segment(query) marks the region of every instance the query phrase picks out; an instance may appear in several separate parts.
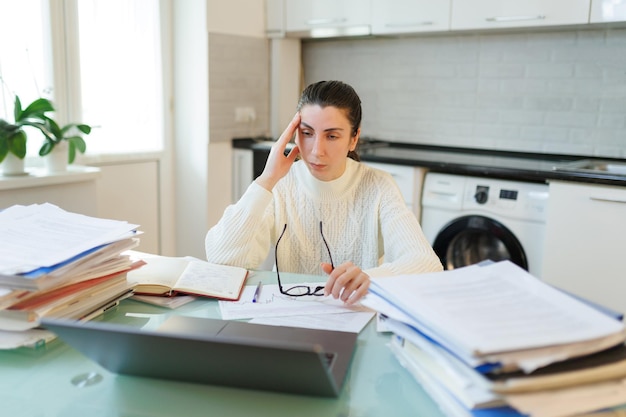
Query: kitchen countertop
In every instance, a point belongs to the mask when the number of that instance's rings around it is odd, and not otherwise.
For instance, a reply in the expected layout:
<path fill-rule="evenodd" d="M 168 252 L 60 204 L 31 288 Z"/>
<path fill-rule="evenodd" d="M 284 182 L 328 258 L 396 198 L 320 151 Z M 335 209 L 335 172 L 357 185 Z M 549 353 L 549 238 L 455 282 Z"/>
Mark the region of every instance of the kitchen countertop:
<path fill-rule="evenodd" d="M 567 169 L 563 169 L 582 159 L 594 161 L 611 161 L 617 164 L 626 164 L 626 159 L 598 158 L 582 156 L 547 154 L 474 149 L 398 143 L 362 137 L 358 152 L 363 161 L 375 162 L 424 167 L 433 172 L 472 176 L 497 178 L 521 181 L 544 183 L 553 180 L 561 180 L 619 186 L 626 186 L 626 175 L 611 172 Z M 257 150 L 270 149 L 272 138 L 243 138 L 233 140 L 233 147 Z"/>
<path fill-rule="evenodd" d="M 583 170 L 578 171 L 569 169 L 554 169 L 571 166 L 572 162 L 584 159 L 608 161 L 624 164 L 625 160 L 606 158 L 593 158 L 581 156 L 526 153 L 430 146 L 426 145 L 403 144 L 390 142 L 383 143 L 377 142 L 372 146 L 366 141 L 359 154 L 363 161 L 389 163 L 424 167 L 429 169 L 429 171 L 461 175 L 507 179 L 543 183 L 552 180 L 561 180 L 621 186 L 626 186 L 626 175 L 599 171 L 592 172 Z"/>

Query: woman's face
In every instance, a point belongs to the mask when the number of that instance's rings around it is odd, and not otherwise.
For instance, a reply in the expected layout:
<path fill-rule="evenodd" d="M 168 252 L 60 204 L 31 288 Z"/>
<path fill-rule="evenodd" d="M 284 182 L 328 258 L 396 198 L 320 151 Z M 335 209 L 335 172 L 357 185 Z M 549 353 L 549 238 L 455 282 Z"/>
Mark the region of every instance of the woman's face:
<path fill-rule="evenodd" d="M 295 140 L 300 152 L 300 156 L 313 176 L 321 181 L 329 181 L 339 178 L 345 171 L 347 156 L 348 152 L 354 150 L 359 139 L 360 128 L 355 136 L 352 136 L 352 129 L 345 110 L 330 106 L 324 107 L 317 105 L 305 105 L 300 110 L 301 121 Z"/>

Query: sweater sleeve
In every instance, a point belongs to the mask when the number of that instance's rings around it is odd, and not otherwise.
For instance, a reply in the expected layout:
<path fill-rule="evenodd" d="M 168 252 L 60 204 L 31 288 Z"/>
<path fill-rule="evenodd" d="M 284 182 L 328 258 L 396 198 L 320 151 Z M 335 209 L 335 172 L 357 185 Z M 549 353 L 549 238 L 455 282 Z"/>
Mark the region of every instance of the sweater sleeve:
<path fill-rule="evenodd" d="M 257 269 L 268 255 L 271 241 L 270 231 L 272 223 L 273 197 L 271 193 L 253 181 L 238 202 L 226 208 L 222 217 L 217 224 L 208 231 L 205 240 L 205 248 L 207 260 L 212 263 L 238 266 L 250 269 Z"/>
<path fill-rule="evenodd" d="M 427 240 L 415 216 L 408 208 L 396 184 L 390 176 L 382 185 L 379 224 L 382 241 L 383 253 L 383 263 L 377 267 L 363 271 L 372 277 L 389 276 L 403 274 L 414 274 L 443 271 L 443 267 L 438 257 Z"/>

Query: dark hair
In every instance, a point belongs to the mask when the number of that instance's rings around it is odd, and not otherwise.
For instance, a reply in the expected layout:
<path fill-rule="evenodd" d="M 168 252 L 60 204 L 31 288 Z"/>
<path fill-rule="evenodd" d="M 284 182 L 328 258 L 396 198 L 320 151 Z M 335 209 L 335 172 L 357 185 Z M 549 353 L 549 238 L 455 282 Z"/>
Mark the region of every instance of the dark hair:
<path fill-rule="evenodd" d="M 345 110 L 352 129 L 351 137 L 356 135 L 361 124 L 362 114 L 361 101 L 355 90 L 349 85 L 340 81 L 319 81 L 308 86 L 304 89 L 297 105 L 297 111 L 300 111 L 303 106 L 308 105 L 318 105 L 321 107 L 326 107 L 330 106 Z M 350 151 L 347 156 L 357 161 L 361 160 L 355 151 Z"/>

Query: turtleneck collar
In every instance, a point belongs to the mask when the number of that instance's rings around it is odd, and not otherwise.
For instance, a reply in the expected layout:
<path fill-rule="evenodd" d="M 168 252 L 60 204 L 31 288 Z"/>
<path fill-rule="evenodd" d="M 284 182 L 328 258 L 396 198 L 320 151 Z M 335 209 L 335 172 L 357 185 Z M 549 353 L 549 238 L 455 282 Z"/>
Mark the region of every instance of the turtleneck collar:
<path fill-rule="evenodd" d="M 345 195 L 348 189 L 356 184 L 357 171 L 360 165 L 359 163 L 350 158 L 347 158 L 345 171 L 339 178 L 329 181 L 321 181 L 314 177 L 307 168 L 305 163 L 301 161 L 295 163 L 292 169 L 299 183 L 303 185 L 309 194 L 315 197 L 323 200 L 328 199 L 333 199 Z"/>

